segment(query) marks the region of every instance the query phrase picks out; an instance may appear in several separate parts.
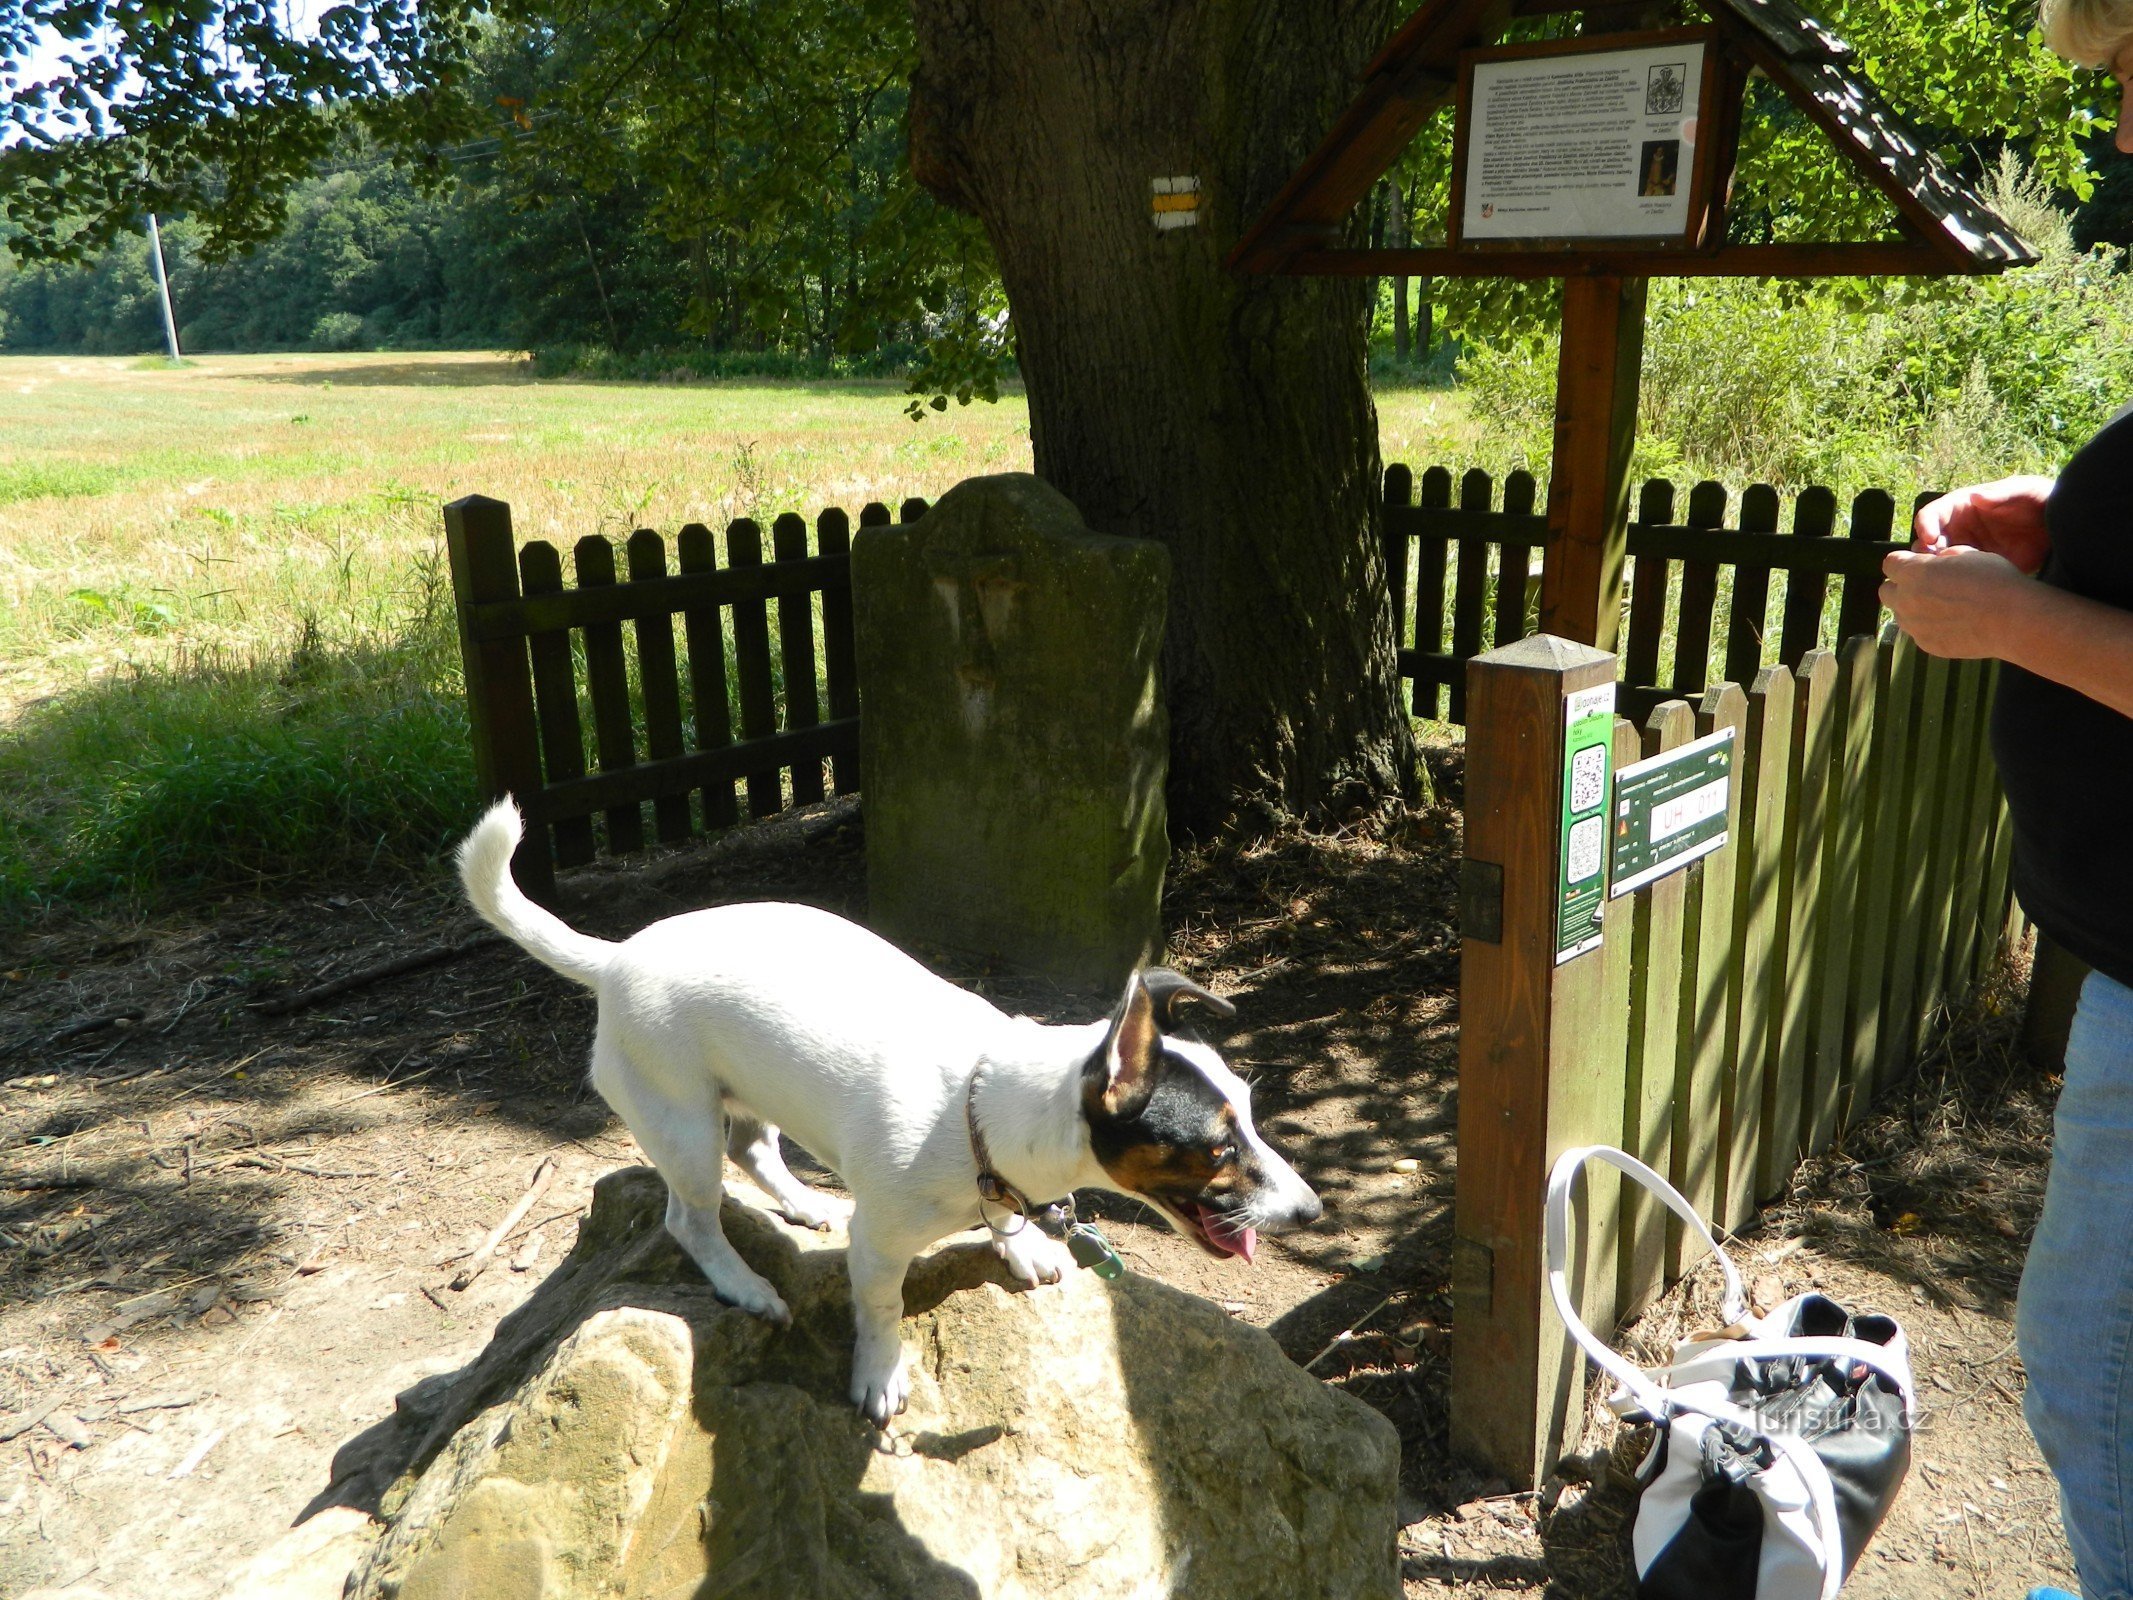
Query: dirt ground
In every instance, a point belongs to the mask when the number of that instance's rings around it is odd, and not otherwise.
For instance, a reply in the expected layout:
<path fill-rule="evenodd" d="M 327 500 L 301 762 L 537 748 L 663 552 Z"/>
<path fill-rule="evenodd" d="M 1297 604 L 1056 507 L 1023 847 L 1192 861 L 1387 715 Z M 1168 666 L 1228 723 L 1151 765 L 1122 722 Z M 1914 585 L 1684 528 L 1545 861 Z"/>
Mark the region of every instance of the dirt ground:
<path fill-rule="evenodd" d="M 261 893 L 155 923 L 73 922 L 22 938 L 0 965 L 0 1596 L 203 1598 L 331 1495 L 332 1456 L 422 1378 L 462 1366 L 567 1246 L 596 1176 L 639 1158 L 629 1135 L 582 1084 L 592 1001 L 505 945 L 483 941 L 441 871 L 432 881 L 325 896 Z M 1255 1267 L 1214 1262 L 1129 1204 L 1095 1202 L 1128 1265 L 1209 1297 L 1272 1334 L 1295 1361 L 1387 1414 L 1403 1436 L 1402 1563 L 1411 1598 L 1530 1590 L 1577 1600 L 1627 1593 L 1622 1460 L 1638 1443 L 1601 1427 L 1539 1494 L 1511 1494 L 1458 1468 L 1445 1452 L 1448 1271 L 1456 1109 L 1456 753 L 1438 754 L 1445 805 L 1351 832 L 1212 846 L 1180 859 L 1167 892 L 1173 963 L 1237 1002 L 1242 1016 L 1223 1048 L 1253 1082 L 1260 1123 L 1327 1199 L 1321 1226 L 1265 1245 Z M 2052 1084 L 2013 1064 L 2007 1019 L 1979 1013 L 1913 1083 L 1817 1162 L 1739 1250 L 1760 1302 L 1816 1284 L 1851 1304 L 1893 1310 L 1909 1327 L 1926 1407 L 1914 1474 L 1848 1592 L 1860 1597 L 1999 1596 L 2069 1575 L 2049 1482 L 2022 1425 L 2010 1318 L 2021 1253 L 2040 1201 Z M 855 807 L 835 802 L 651 861 L 587 868 L 567 880 L 565 914 L 610 936 L 692 905 L 783 897 L 864 914 L 862 829 Z M 1052 1020 L 1085 1020 L 1111 1001 L 939 958 L 938 966 L 1008 1007 Z M 1678 1287 L 1631 1332 L 1653 1351 L 1709 1310 L 1707 1272 Z M 442 946 L 457 953 L 415 971 L 290 1006 L 291 998 L 386 961 Z M 453 1288 L 486 1236 L 536 1187 L 541 1191 L 470 1283 Z"/>

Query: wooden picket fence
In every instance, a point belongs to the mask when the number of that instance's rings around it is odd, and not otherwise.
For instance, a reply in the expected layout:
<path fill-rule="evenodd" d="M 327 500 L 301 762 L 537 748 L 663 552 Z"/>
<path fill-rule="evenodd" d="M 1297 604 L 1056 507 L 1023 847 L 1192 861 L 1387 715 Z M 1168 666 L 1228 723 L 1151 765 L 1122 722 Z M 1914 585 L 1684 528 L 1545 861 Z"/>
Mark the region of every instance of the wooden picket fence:
<path fill-rule="evenodd" d="M 630 534 L 620 577 L 613 543 L 601 536 L 581 537 L 572 550 L 574 586 L 565 585 L 560 551 L 545 540 L 516 544 L 506 503 L 475 496 L 448 505 L 444 512 L 481 792 L 517 796 L 529 828 L 513 865 L 529 894 L 552 895 L 555 868 L 646 847 L 645 806 L 660 843 L 731 825 L 746 811 L 756 817 L 857 789 L 858 713 L 847 514 L 831 507 L 816 517 L 812 552 L 807 522 L 794 513 L 775 518 L 767 564 L 759 525 L 746 518 L 728 524 L 720 566 L 711 530 L 695 523 L 678 530 L 671 571 L 665 539 L 649 529 Z M 871 503 L 860 513 L 860 527 L 890 524 L 889 508 Z M 899 508 L 903 522 L 923 515 L 927 503 L 913 498 Z"/>
<path fill-rule="evenodd" d="M 1698 694 L 1712 681 L 1748 682 L 1771 659 L 1796 666 L 1809 650 L 1878 629 L 1880 562 L 1902 545 L 1894 497 L 1872 488 L 1854 496 L 1840 537 L 1836 496 L 1825 487 L 1804 488 L 1792 501 L 1791 532 L 1781 532 L 1782 498 L 1769 485 L 1751 485 L 1739 499 L 1735 524 L 1726 525 L 1730 499 L 1723 484 L 1701 481 L 1683 496 L 1671 482 L 1653 479 L 1642 487 L 1628 537 L 1627 616 L 1622 648 L 1623 708 L 1641 716 L 1667 695 Z M 1465 661 L 1533 632 L 1538 607 L 1540 554 L 1547 534 L 1533 475 L 1519 470 L 1504 477 L 1500 498 L 1491 475 L 1472 469 L 1456 479 L 1442 466 L 1424 471 L 1418 489 L 1411 468 L 1396 464 L 1385 471 L 1383 534 L 1402 674 L 1411 681 L 1415 715 L 1465 722 Z M 1773 593 L 1773 576 L 1783 576 L 1783 593 Z"/>
<path fill-rule="evenodd" d="M 1547 1160 L 1574 1143 L 1618 1144 L 1668 1176 L 1707 1218 L 1737 1228 L 1784 1190 L 1799 1159 L 1827 1147 L 1877 1090 L 1910 1070 L 1938 1020 L 1985 976 L 2023 926 L 2010 897 L 2011 835 L 1986 736 L 1995 664 L 1929 658 L 1892 627 L 1774 664 L 1615 722 L 1616 768 L 1728 727 L 1736 741 L 1726 848 L 1606 906 L 1601 951 L 1553 966 L 1553 926 L 1520 940 L 1512 908 L 1549 876 L 1531 916 L 1551 919 L 1560 799 L 1561 706 L 1508 715 L 1500 690 L 1478 701 L 1467 744 L 1468 872 L 1503 884 L 1493 929 L 1465 916 L 1453 1388 L 1454 1441 L 1524 1479 L 1575 1438 L 1582 1364 L 1565 1360 L 1560 1330 L 1543 1300 L 1541 1209 Z M 1592 1178 L 1578 1293 L 1591 1326 L 1613 1328 L 1695 1264 L 1701 1246 L 1662 1210 L 1607 1174 Z M 1501 650 L 1474 662 L 1476 696 L 1498 667 Z"/>

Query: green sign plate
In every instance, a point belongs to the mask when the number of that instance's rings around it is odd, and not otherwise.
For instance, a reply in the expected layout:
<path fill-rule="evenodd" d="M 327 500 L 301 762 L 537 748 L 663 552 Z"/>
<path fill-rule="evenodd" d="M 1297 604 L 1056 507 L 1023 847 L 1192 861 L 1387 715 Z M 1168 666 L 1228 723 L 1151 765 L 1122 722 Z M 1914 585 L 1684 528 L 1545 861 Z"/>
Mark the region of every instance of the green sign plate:
<path fill-rule="evenodd" d="M 1601 945 L 1600 921 L 1607 880 L 1607 819 L 1616 687 L 1611 683 L 1572 693 L 1565 700 L 1565 731 L 1558 889 L 1559 913 L 1555 960 L 1557 966 Z"/>
<path fill-rule="evenodd" d="M 1725 728 L 1673 750 L 1623 769 L 1616 775 L 1613 802 L 1612 896 L 1621 896 L 1682 868 L 1726 845 L 1730 781 L 1736 730 Z"/>

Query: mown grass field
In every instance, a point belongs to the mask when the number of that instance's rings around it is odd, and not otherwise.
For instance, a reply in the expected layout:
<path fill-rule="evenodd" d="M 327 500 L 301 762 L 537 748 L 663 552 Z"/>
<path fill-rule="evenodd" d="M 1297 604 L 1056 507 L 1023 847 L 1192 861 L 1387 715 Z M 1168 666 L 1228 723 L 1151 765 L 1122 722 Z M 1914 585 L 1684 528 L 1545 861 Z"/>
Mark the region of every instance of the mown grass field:
<path fill-rule="evenodd" d="M 153 360 L 0 357 L 0 780 L 17 799 L 0 816 L 0 917 L 119 890 L 139 897 L 368 866 L 431 847 L 462 822 L 470 790 L 438 506 L 473 491 L 510 501 L 520 536 L 556 539 L 754 516 L 936 495 L 964 476 L 1031 466 L 1027 411 L 1019 395 L 911 422 L 896 382 L 645 385 L 529 380 L 524 364 L 481 354 L 209 357 L 175 370 Z M 1399 389 L 1379 397 L 1386 460 L 1458 460 L 1473 442 L 1456 395 Z"/>

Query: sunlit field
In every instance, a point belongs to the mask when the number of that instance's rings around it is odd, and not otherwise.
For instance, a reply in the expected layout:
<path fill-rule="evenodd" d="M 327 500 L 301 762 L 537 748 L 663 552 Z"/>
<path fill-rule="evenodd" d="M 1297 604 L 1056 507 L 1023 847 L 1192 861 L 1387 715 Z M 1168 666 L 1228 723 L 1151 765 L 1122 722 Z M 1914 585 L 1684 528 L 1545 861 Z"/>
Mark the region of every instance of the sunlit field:
<path fill-rule="evenodd" d="M 519 535 L 559 541 L 798 511 L 935 496 L 966 476 L 1031 466 L 1027 408 L 1019 395 L 910 421 L 900 384 L 862 381 L 649 385 L 531 380 L 523 363 L 480 354 L 209 357 L 175 370 L 156 360 L 0 357 L 0 787 L 0 918 L 117 892 L 150 904 L 171 894 L 420 858 L 462 826 L 472 787 L 439 507 L 470 492 L 509 501 Z M 1379 397 L 1386 459 L 1463 461 L 1466 429 L 1456 396 L 1409 388 Z"/>
<path fill-rule="evenodd" d="M 561 540 L 749 516 L 933 495 L 969 475 L 1030 467 L 1027 407 L 1019 394 L 911 422 L 896 382 L 643 385 L 529 380 L 522 363 L 478 354 L 210 357 L 174 371 L 153 360 L 0 357 L 0 716 L 117 663 L 159 664 L 187 654 L 283 647 L 307 625 L 328 639 L 392 628 L 420 599 L 419 586 L 440 581 L 438 506 L 474 491 L 510 501 L 520 535 Z M 1464 432 L 1455 395 L 1398 389 L 1379 398 L 1385 459 L 1427 463 Z"/>

